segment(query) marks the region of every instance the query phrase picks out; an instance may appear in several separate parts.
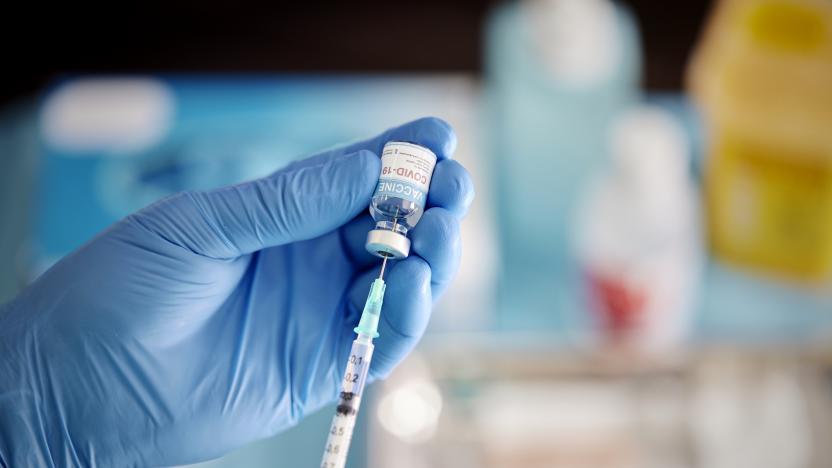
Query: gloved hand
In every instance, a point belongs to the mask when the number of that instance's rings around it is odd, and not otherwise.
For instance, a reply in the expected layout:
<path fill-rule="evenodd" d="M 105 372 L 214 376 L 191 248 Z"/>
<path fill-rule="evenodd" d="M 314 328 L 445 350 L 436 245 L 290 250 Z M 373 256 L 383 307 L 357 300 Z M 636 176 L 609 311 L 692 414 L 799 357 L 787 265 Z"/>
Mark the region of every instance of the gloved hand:
<path fill-rule="evenodd" d="M 453 277 L 460 257 L 459 221 L 474 198 L 468 173 L 450 158 L 457 143 L 452 129 L 440 119 L 426 118 L 389 130 L 378 137 L 298 161 L 265 178 L 213 191 L 178 193 L 122 220 L 51 268 L 0 312 L 0 466 L 152 466 L 191 463 L 217 457 L 234 448 L 289 427 L 306 414 L 335 399 L 361 309 L 380 262 L 364 250 L 364 239 L 373 224 L 367 210 L 380 172 L 380 151 L 387 140 L 407 140 L 431 148 L 439 156 L 423 218 L 411 234 L 411 257 L 389 265 L 385 301 L 369 379 L 387 376 L 415 345 L 427 326 L 432 302 Z"/>

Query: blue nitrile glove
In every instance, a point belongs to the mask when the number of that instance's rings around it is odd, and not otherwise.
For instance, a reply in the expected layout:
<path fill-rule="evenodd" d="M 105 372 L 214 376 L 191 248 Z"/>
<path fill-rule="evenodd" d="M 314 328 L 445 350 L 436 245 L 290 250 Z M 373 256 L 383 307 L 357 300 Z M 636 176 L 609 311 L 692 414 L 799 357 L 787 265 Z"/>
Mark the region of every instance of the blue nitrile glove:
<path fill-rule="evenodd" d="M 412 233 L 411 257 L 390 265 L 383 313 L 370 378 L 384 377 L 409 353 L 425 330 L 433 299 L 447 286 L 457 268 L 460 255 L 459 222 L 474 197 L 468 172 L 450 158 L 456 143 L 453 131 L 443 121 L 428 117 L 390 130 L 376 138 L 313 156 L 259 180 L 207 192 L 190 192 L 174 195 L 120 221 L 80 249 L 63 259 L 0 311 L 0 466 L 153 466 L 191 463 L 216 457 L 246 443 L 275 434 L 335 398 L 361 309 L 380 262 L 364 250 L 364 238 L 373 225 L 367 210 L 380 170 L 379 153 L 387 140 L 410 140 L 433 150 L 440 159 L 435 169 L 426 213 Z"/>

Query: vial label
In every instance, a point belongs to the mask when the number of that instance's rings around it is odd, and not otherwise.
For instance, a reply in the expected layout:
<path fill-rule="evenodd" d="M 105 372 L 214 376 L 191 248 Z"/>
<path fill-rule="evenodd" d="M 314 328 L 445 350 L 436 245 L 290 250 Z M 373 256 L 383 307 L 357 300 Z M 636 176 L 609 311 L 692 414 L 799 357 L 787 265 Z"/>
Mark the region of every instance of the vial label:
<path fill-rule="evenodd" d="M 424 207 L 432 175 L 437 159 L 434 153 L 426 148 L 414 144 L 401 142 L 389 142 L 384 147 L 381 158 L 382 168 L 375 196 L 386 195 L 403 199 L 417 203 L 420 207 Z"/>

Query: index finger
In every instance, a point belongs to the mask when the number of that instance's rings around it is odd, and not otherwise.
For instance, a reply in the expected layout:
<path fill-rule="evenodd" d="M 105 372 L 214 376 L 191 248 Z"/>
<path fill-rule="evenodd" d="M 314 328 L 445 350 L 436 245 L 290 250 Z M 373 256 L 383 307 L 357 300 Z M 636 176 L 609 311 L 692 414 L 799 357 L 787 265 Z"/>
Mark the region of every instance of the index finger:
<path fill-rule="evenodd" d="M 435 117 L 424 117 L 390 129 L 371 139 L 349 145 L 343 149 L 345 155 L 364 149 L 372 151 L 378 155 L 380 155 L 385 144 L 390 141 L 405 141 L 423 146 L 431 150 L 439 160 L 448 159 L 452 157 L 457 145 L 457 137 L 451 126 L 442 119 Z"/>
<path fill-rule="evenodd" d="M 435 117 L 424 117 L 387 130 L 372 138 L 353 143 L 334 149 L 326 150 L 299 161 L 294 162 L 289 166 L 305 166 L 319 164 L 333 158 L 363 150 L 368 150 L 380 157 L 384 146 L 388 141 L 405 141 L 423 146 L 431 150 L 440 161 L 452 158 L 457 145 L 457 137 L 451 126 L 443 120 Z"/>

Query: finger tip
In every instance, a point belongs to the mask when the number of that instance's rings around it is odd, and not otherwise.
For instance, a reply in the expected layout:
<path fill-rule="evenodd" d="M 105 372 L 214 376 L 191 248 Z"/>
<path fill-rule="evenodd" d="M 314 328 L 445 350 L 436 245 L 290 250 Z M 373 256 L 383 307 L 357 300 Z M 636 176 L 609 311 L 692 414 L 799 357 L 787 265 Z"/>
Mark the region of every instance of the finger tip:
<path fill-rule="evenodd" d="M 411 237 L 413 252 L 426 261 L 431 270 L 432 279 L 433 283 L 443 283 L 449 281 L 457 271 L 461 255 L 461 232 L 459 219 L 447 210 L 440 208 L 432 208 L 425 213 L 419 224 L 414 230 Z"/>
<path fill-rule="evenodd" d="M 347 182 L 363 189 L 358 191 L 361 195 L 362 204 L 369 204 L 369 199 L 376 186 L 380 172 L 381 163 L 379 157 L 370 150 L 362 149 L 346 156 L 343 160 L 345 163 L 350 165 L 352 170 L 350 176 L 353 179 Z"/>
<path fill-rule="evenodd" d="M 365 149 L 361 149 L 346 156 L 349 158 L 353 158 L 357 159 L 364 170 L 363 172 L 375 179 L 377 179 L 380 169 L 380 158 L 372 151 Z"/>
<path fill-rule="evenodd" d="M 387 281 L 389 291 L 392 282 L 392 291 L 395 293 L 399 287 L 407 287 L 407 291 L 429 291 L 430 278 L 431 274 L 429 265 L 426 261 L 418 256 L 410 255 L 410 256 L 397 262 L 390 270 Z"/>
<path fill-rule="evenodd" d="M 456 134 L 453 128 L 448 122 L 443 119 L 438 117 L 431 116 L 424 119 L 426 126 L 435 128 L 437 148 L 442 157 L 447 159 L 452 157 L 456 149 L 458 142 Z"/>
<path fill-rule="evenodd" d="M 451 125 L 441 118 L 431 116 L 418 119 L 404 125 L 395 130 L 391 136 L 406 139 L 412 142 L 426 147 L 435 153 L 438 159 L 442 160 L 451 158 L 457 146 L 457 137 Z"/>
<path fill-rule="evenodd" d="M 437 165 L 429 195 L 429 204 L 432 206 L 445 208 L 461 218 L 466 215 L 475 196 L 474 184 L 469 172 L 458 162 L 453 160 L 446 160 Z"/>
<path fill-rule="evenodd" d="M 428 247 L 435 248 L 440 245 L 448 245 L 455 246 L 458 242 L 460 230 L 459 221 L 449 210 L 441 207 L 433 207 L 425 212 L 420 222 L 414 230 L 412 236 L 412 241 L 415 247 Z"/>

